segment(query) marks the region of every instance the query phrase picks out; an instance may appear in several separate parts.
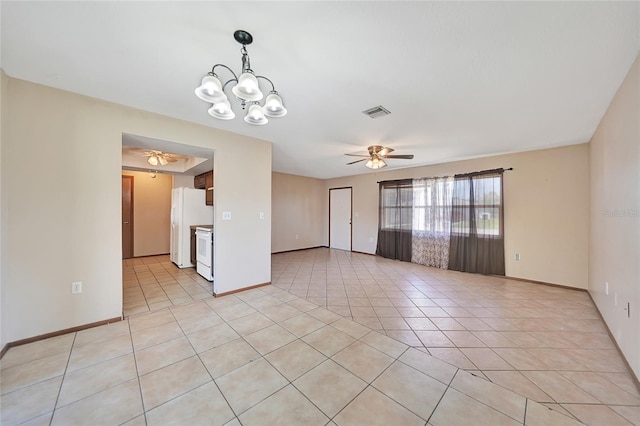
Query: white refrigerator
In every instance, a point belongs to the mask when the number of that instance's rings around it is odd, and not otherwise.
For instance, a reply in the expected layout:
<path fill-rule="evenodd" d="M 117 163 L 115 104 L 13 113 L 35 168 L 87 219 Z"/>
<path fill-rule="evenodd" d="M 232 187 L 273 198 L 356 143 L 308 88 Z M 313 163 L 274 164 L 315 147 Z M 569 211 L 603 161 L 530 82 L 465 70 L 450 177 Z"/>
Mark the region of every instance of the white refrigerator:
<path fill-rule="evenodd" d="M 205 190 L 182 187 L 172 189 L 171 225 L 170 244 L 170 260 L 180 268 L 193 267 L 190 257 L 191 243 L 191 236 L 190 227 L 197 225 L 209 225 L 213 224 L 214 216 L 214 207 L 205 205 Z"/>

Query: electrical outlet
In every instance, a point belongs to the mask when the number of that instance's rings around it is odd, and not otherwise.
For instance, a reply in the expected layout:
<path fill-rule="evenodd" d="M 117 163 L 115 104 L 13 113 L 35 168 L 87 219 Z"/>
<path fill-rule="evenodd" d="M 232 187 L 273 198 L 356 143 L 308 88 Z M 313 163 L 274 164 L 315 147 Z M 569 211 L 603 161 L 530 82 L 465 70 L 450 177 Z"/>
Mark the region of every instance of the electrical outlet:
<path fill-rule="evenodd" d="M 259 212 L 259 219 L 262 220 L 266 217 L 265 216 L 264 212 Z"/>
<path fill-rule="evenodd" d="M 369 237 L 369 242 L 372 243 L 374 242 L 374 238 L 373 237 Z"/>
<path fill-rule="evenodd" d="M 515 259 L 516 261 L 520 261 L 521 255 L 520 257 L 520 253 L 515 253 Z"/>
<path fill-rule="evenodd" d="M 605 293 L 608 297 L 609 293 L 609 283 L 607 282 L 605 282 Z"/>
<path fill-rule="evenodd" d="M 71 293 L 73 294 L 82 293 L 82 282 L 72 282 L 71 287 Z"/>
<path fill-rule="evenodd" d="M 222 220 L 231 220 L 231 212 L 227 211 L 223 211 L 225 212 L 222 212 Z"/>
<path fill-rule="evenodd" d="M 299 236 L 297 233 L 295 236 L 296 241 L 297 240 L 299 240 Z"/>

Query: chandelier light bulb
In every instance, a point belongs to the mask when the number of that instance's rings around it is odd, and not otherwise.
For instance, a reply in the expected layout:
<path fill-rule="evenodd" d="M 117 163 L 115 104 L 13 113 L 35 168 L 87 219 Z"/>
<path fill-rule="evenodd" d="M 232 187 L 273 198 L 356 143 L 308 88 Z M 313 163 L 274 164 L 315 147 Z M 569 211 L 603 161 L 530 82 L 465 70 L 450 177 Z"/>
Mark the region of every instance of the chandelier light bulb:
<path fill-rule="evenodd" d="M 249 72 L 245 72 L 241 74 L 238 80 L 238 83 L 232 88 L 232 92 L 239 98 L 248 101 L 258 101 L 262 99 L 264 95 L 259 88 L 257 79 L 253 73 Z"/>
<path fill-rule="evenodd" d="M 222 89 L 222 85 L 219 79 L 214 75 L 208 74 L 203 78 L 200 86 L 194 90 L 197 97 L 204 101 L 211 103 L 215 103 L 223 100 L 227 98 Z"/>
<path fill-rule="evenodd" d="M 246 115 L 244 119 L 247 123 L 255 125 L 263 125 L 268 123 L 268 119 L 266 118 L 260 105 L 256 103 L 250 106 Z"/>
<path fill-rule="evenodd" d="M 225 120 L 230 120 L 235 118 L 235 114 L 231 108 L 230 102 L 226 99 L 222 101 L 212 105 L 208 112 L 212 117 Z"/>
<path fill-rule="evenodd" d="M 280 96 L 275 92 L 271 92 L 267 97 L 265 102 L 264 111 L 265 115 L 272 117 L 282 117 L 286 115 L 287 111 L 283 104 Z"/>

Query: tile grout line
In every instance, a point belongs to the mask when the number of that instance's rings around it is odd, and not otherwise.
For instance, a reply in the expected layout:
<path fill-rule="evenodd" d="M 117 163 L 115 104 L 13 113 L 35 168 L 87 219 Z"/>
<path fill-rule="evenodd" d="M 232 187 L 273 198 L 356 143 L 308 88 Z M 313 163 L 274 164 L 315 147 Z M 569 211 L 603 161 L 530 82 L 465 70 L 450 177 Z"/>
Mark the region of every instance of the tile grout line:
<path fill-rule="evenodd" d="M 62 388 L 64 384 L 64 381 L 66 377 L 66 373 L 70 362 L 71 355 L 73 351 L 75 345 L 75 341 L 77 336 L 77 331 L 74 335 L 72 343 L 69 351 L 69 355 L 66 362 L 64 372 L 63 370 L 60 386 L 54 403 L 52 412 L 51 413 L 51 417 L 49 421 L 49 426 L 52 424 L 55 413 L 57 409 L 57 406 Z"/>
<path fill-rule="evenodd" d="M 128 322 L 129 335 L 131 340 L 131 346 L 134 363 L 135 373 L 136 371 L 136 377 L 138 384 L 138 388 L 141 400 L 142 408 L 142 414 L 144 418 L 145 424 L 149 423 L 147 421 L 146 415 L 145 402 L 142 390 L 141 380 L 138 368 L 137 359 L 135 348 L 133 344 L 133 334 L 129 320 L 125 320 Z M 134 417 L 135 418 L 138 416 Z"/>

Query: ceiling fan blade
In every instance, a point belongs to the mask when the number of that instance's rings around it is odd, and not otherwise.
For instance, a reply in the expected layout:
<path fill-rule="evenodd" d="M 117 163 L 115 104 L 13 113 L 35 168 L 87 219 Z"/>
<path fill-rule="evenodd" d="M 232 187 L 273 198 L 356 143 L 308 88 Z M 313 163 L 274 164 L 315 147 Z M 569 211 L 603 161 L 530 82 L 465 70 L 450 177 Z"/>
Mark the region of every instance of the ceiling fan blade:
<path fill-rule="evenodd" d="M 347 163 L 347 165 L 349 165 L 364 161 L 368 160 L 368 156 L 367 158 L 365 158 L 358 160 Z"/>
<path fill-rule="evenodd" d="M 383 158 L 400 159 L 413 159 L 415 155 L 411 154 L 409 155 L 384 155 Z"/>
<path fill-rule="evenodd" d="M 178 160 L 172 157 L 165 157 L 168 162 L 175 162 Z"/>
<path fill-rule="evenodd" d="M 370 155 L 354 154 L 344 154 L 348 156 L 364 157 L 370 157 Z"/>
<path fill-rule="evenodd" d="M 387 147 L 382 147 L 384 148 L 377 153 L 382 156 L 388 156 L 386 155 L 394 151 L 394 149 Z"/>

